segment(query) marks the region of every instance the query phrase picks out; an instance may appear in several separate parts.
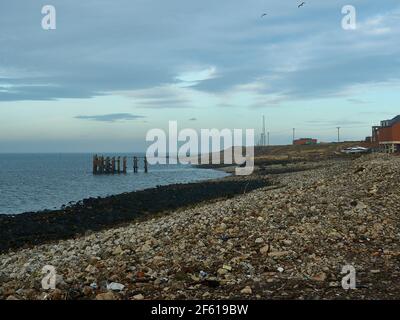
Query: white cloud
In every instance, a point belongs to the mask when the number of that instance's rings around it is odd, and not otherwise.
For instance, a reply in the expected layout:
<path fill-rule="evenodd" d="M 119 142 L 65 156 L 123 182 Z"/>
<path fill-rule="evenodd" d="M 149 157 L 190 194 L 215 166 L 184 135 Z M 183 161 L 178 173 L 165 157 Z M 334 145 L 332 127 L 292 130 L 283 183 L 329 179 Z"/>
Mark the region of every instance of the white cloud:
<path fill-rule="evenodd" d="M 194 86 L 198 84 L 202 81 L 208 80 L 217 77 L 216 66 L 212 66 L 204 69 L 196 69 L 188 71 L 183 72 L 174 78 L 178 81 L 178 86 L 183 87 L 187 87 Z"/>

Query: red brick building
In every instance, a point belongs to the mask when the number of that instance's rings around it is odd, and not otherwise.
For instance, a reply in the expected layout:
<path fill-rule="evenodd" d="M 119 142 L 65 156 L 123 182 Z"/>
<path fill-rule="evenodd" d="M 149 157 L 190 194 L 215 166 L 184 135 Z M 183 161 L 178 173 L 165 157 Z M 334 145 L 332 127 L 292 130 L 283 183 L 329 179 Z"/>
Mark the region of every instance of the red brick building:
<path fill-rule="evenodd" d="M 372 129 L 372 144 L 381 151 L 385 152 L 390 153 L 400 152 L 400 115 L 399 115 L 390 120 L 386 120 L 382 121 L 380 126 L 374 126 Z"/>
<path fill-rule="evenodd" d="M 295 145 L 313 145 L 317 144 L 317 139 L 307 138 L 299 138 L 301 139 L 294 140 L 293 143 Z"/>

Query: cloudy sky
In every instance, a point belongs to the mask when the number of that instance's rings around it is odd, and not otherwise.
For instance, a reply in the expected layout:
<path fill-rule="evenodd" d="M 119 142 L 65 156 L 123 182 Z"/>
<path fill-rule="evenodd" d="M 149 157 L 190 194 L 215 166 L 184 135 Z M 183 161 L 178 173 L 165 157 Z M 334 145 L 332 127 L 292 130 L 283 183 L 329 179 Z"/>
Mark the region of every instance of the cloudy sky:
<path fill-rule="evenodd" d="M 145 134 L 151 128 L 167 128 L 169 120 L 177 120 L 180 128 L 253 128 L 260 132 L 262 114 L 266 116 L 272 144 L 290 143 L 293 126 L 299 136 L 309 136 L 328 142 L 336 138 L 336 126 L 342 126 L 342 139 L 361 139 L 370 134 L 370 126 L 400 113 L 398 101 L 400 96 L 400 4 L 398 0 L 371 1 L 361 0 L 308 0 L 303 8 L 297 8 L 298 0 L 167 0 L 87 0 L 83 1 L 73 0 L 1 0 L 0 5 L 0 152 L 71 152 L 94 151 L 137 151 L 145 149 Z M 341 25 L 343 5 L 352 4 L 357 10 L 357 30 L 344 30 Z M 53 5 L 56 9 L 56 30 L 43 30 L 41 25 L 43 5 Z M 260 18 L 265 11 L 269 15 Z"/>

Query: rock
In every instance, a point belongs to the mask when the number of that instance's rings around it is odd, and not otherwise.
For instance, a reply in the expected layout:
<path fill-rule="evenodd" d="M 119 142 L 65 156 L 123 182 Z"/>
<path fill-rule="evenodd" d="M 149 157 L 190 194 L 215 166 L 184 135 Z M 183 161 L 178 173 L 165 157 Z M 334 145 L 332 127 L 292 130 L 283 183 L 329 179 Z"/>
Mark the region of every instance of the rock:
<path fill-rule="evenodd" d="M 19 299 L 12 295 L 8 296 L 6 300 L 19 300 Z"/>
<path fill-rule="evenodd" d="M 56 277 L 56 287 L 62 287 L 67 283 L 65 283 L 63 275 L 59 274 L 57 274 Z"/>
<path fill-rule="evenodd" d="M 107 284 L 107 290 L 118 291 L 122 291 L 125 287 L 124 285 L 119 283 L 113 282 L 109 284 Z"/>
<path fill-rule="evenodd" d="M 363 172 L 363 171 L 367 169 L 364 167 L 358 167 L 354 172 L 355 174 Z"/>
<path fill-rule="evenodd" d="M 90 285 L 91 288 L 95 290 L 96 288 L 97 290 L 98 286 L 96 282 L 92 282 Z"/>
<path fill-rule="evenodd" d="M 373 187 L 368 190 L 368 194 L 372 196 L 377 194 L 378 191 L 378 187 L 375 186 Z"/>
<path fill-rule="evenodd" d="M 141 247 L 141 251 L 143 252 L 147 252 L 151 251 L 151 249 L 150 245 L 146 244 L 145 244 Z"/>
<path fill-rule="evenodd" d="M 284 272 L 284 268 L 280 267 L 278 267 L 277 270 L 278 272 L 283 273 Z"/>
<path fill-rule="evenodd" d="M 240 265 L 245 271 L 246 273 L 253 274 L 254 272 L 254 267 L 249 263 L 245 262 L 241 262 Z"/>
<path fill-rule="evenodd" d="M 217 273 L 220 275 L 224 275 L 228 273 L 228 270 L 224 269 L 225 268 L 221 268 L 219 269 L 218 269 Z"/>
<path fill-rule="evenodd" d="M 269 252 L 268 256 L 271 257 L 275 257 L 279 258 L 280 257 L 286 256 L 290 253 L 287 251 L 272 251 L 274 252 Z"/>
<path fill-rule="evenodd" d="M 134 295 L 133 298 L 135 300 L 144 300 L 144 296 L 141 294 L 136 294 L 138 295 Z"/>
<path fill-rule="evenodd" d="M 85 269 L 85 271 L 91 274 L 94 274 L 98 273 L 98 269 L 94 266 L 89 264 Z"/>
<path fill-rule="evenodd" d="M 121 255 L 123 252 L 122 248 L 120 247 L 122 246 L 118 246 L 113 250 L 112 254 L 115 255 Z"/>
<path fill-rule="evenodd" d="M 312 280 L 322 282 L 326 280 L 327 276 L 324 272 L 320 272 L 322 273 L 319 273 L 312 278 Z"/>
<path fill-rule="evenodd" d="M 229 265 L 223 265 L 223 269 L 224 269 L 228 271 L 232 271 L 232 267 Z"/>
<path fill-rule="evenodd" d="M 265 241 L 261 238 L 257 238 L 255 241 L 256 244 L 260 244 L 264 242 Z"/>
<path fill-rule="evenodd" d="M 85 286 L 82 290 L 82 291 L 85 296 L 89 296 L 93 293 L 93 289 L 89 286 Z"/>
<path fill-rule="evenodd" d="M 249 286 L 247 286 L 240 291 L 242 294 L 251 295 L 252 293 L 252 288 Z"/>
<path fill-rule="evenodd" d="M 358 202 L 356 206 L 356 210 L 366 210 L 364 209 L 368 208 L 368 206 L 361 202 Z"/>
<path fill-rule="evenodd" d="M 199 274 L 201 278 L 206 278 L 208 275 L 208 273 L 204 271 L 200 271 Z"/>
<path fill-rule="evenodd" d="M 112 292 L 110 291 L 105 293 L 101 293 L 97 295 L 96 296 L 96 300 L 117 300 L 117 296 Z"/>
<path fill-rule="evenodd" d="M 268 254 L 270 250 L 270 246 L 269 245 L 265 245 L 267 246 L 263 246 L 260 250 L 260 252 L 263 256 L 264 255 Z"/>
<path fill-rule="evenodd" d="M 55 300 L 61 300 L 63 298 L 63 294 L 61 290 L 60 289 L 56 289 L 50 292 L 48 297 L 50 298 L 48 299 Z"/>

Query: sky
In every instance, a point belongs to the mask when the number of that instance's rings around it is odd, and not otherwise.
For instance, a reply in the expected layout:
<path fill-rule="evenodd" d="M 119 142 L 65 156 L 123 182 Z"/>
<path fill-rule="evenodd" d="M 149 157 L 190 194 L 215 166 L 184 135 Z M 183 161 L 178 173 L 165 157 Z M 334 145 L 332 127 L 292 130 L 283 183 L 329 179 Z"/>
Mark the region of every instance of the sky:
<path fill-rule="evenodd" d="M 179 128 L 229 129 L 252 128 L 260 135 L 262 116 L 266 117 L 271 144 L 286 144 L 292 141 L 292 128 L 296 128 L 296 137 L 312 137 L 324 141 L 334 141 L 337 137 L 337 127 L 341 126 L 341 140 L 360 140 L 371 134 L 371 126 L 399 114 L 400 80 L 400 4 L 398 0 L 371 1 L 361 0 L 309 0 L 299 9 L 297 0 L 201 0 L 118 0 L 67 0 L 1 0 L 0 5 L 0 152 L 97 152 L 142 151 L 146 149 L 145 135 L 152 128 L 168 129 L 168 121 L 177 121 Z M 56 8 L 56 30 L 42 29 L 42 8 L 47 4 Z M 356 30 L 342 29 L 342 8 L 346 4 L 356 8 Z"/>

